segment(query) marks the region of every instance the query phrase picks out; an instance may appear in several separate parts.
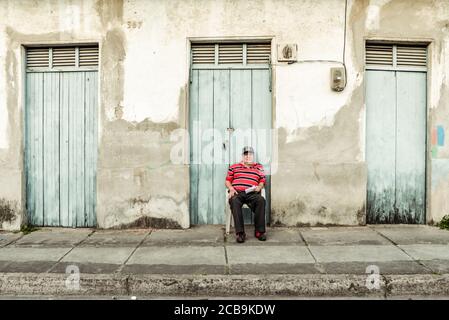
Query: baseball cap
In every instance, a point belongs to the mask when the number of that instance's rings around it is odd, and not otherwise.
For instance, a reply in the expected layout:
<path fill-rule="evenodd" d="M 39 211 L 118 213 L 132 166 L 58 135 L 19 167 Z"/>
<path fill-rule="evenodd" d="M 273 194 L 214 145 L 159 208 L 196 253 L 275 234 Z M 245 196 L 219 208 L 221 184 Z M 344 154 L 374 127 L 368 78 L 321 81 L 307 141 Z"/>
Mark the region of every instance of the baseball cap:
<path fill-rule="evenodd" d="M 254 149 L 250 146 L 245 146 L 243 149 L 242 154 L 249 153 L 253 153 L 254 155 Z"/>

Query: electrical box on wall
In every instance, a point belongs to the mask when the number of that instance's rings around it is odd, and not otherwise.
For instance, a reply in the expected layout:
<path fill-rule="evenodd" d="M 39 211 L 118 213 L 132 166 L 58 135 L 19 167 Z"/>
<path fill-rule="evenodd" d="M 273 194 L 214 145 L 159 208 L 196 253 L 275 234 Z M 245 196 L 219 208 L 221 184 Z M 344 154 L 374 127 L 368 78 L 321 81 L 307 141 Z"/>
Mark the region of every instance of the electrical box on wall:
<path fill-rule="evenodd" d="M 335 67 L 331 68 L 331 89 L 338 92 L 343 91 L 345 87 L 346 83 L 346 79 L 345 68 L 341 67 Z"/>
<path fill-rule="evenodd" d="M 279 62 L 293 62 L 297 61 L 297 44 L 278 44 L 277 49 L 277 57 Z"/>

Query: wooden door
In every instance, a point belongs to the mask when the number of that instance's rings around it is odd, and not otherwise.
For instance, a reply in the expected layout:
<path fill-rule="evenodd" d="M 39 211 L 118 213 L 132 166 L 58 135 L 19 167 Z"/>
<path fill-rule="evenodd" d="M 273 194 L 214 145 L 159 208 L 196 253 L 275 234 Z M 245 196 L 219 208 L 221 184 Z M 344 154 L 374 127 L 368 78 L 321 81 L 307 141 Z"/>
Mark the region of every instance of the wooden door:
<path fill-rule="evenodd" d="M 96 203 L 97 122 L 98 105 L 97 100 L 98 80 L 97 71 L 77 72 L 27 72 L 26 81 L 26 143 L 25 156 L 27 199 L 27 210 L 31 225 L 41 226 L 91 227 L 96 225 L 95 207 Z"/>
<path fill-rule="evenodd" d="M 262 163 L 269 173 L 271 157 L 271 96 L 268 69 L 234 68 L 236 69 L 201 69 L 192 71 L 192 82 L 190 90 L 190 123 L 191 131 L 190 174 L 191 182 L 190 186 L 191 224 L 224 224 L 225 218 L 225 188 L 224 183 L 229 164 L 241 161 L 241 151 L 244 145 L 252 145 L 256 151 L 256 160 Z M 245 223 L 251 223 L 251 212 L 245 208 Z M 269 192 L 267 192 L 267 214 L 268 218 L 269 206 Z M 211 164 L 207 159 L 213 159 Z"/>
<path fill-rule="evenodd" d="M 366 70 L 366 99 L 367 117 L 366 154 L 368 173 L 367 204 L 367 223 L 425 223 L 425 157 L 426 135 L 426 72 L 371 70 Z"/>

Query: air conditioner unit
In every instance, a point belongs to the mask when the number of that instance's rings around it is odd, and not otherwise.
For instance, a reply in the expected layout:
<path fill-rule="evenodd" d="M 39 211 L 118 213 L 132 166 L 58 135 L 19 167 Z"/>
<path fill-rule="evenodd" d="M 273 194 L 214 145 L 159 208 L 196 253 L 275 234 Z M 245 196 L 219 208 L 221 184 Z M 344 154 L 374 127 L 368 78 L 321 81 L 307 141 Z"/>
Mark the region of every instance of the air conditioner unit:
<path fill-rule="evenodd" d="M 277 49 L 278 47 L 277 53 L 279 63 L 280 62 L 293 62 L 297 61 L 297 44 L 278 44 Z"/>

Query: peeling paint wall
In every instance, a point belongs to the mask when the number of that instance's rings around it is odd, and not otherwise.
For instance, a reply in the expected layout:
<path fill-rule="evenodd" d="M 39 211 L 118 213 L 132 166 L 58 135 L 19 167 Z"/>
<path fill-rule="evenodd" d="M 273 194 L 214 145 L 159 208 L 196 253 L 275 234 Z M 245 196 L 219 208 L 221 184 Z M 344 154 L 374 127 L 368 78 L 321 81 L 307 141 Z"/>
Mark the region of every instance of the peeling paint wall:
<path fill-rule="evenodd" d="M 23 1 L 5 0 L 0 2 L 0 149 L 0 198 L 9 218 L 14 213 L 14 219 L 0 219 L 0 228 L 15 229 L 25 220 L 25 193 L 23 166 L 23 78 L 22 45 L 35 44 L 98 42 L 100 46 L 99 137 L 97 184 L 97 221 L 100 228 L 113 228 L 151 225 L 189 228 L 189 165 L 170 163 L 169 153 L 176 142 L 170 139 L 170 134 L 175 130 L 188 128 L 189 38 L 273 37 L 273 49 L 279 43 L 298 43 L 298 63 L 290 64 L 275 62 L 273 66 L 273 128 L 278 129 L 278 170 L 272 178 L 272 221 L 279 225 L 364 224 L 366 193 L 364 74 L 364 38 L 405 40 L 426 39 L 432 42 L 430 49 L 428 141 L 428 222 L 437 221 L 449 211 L 449 145 L 440 135 L 449 129 L 447 62 L 449 31 L 449 2 L 433 0 L 348 0 L 346 47 L 345 52 L 348 80 L 346 90 L 337 93 L 330 90 L 330 68 L 338 66 L 343 57 L 345 0 L 250 0 L 172 0 L 63 0 Z M 436 142 L 432 144 L 432 130 L 436 130 Z"/>
<path fill-rule="evenodd" d="M 444 215 L 449 213 L 449 202 L 447 201 L 449 193 L 449 165 L 448 150 L 442 135 L 448 128 L 448 100 L 447 75 L 449 71 L 449 66 L 447 62 L 449 31 L 449 3 L 445 1 L 420 0 L 416 1 L 380 0 L 373 0 L 369 1 L 354 1 L 350 17 L 350 29 L 352 33 L 354 61 L 358 62 L 357 69 L 360 73 L 363 69 L 363 37 L 368 38 L 415 41 L 429 41 L 429 63 L 427 95 L 428 101 L 427 140 L 427 192 L 427 224 L 439 221 Z"/>

